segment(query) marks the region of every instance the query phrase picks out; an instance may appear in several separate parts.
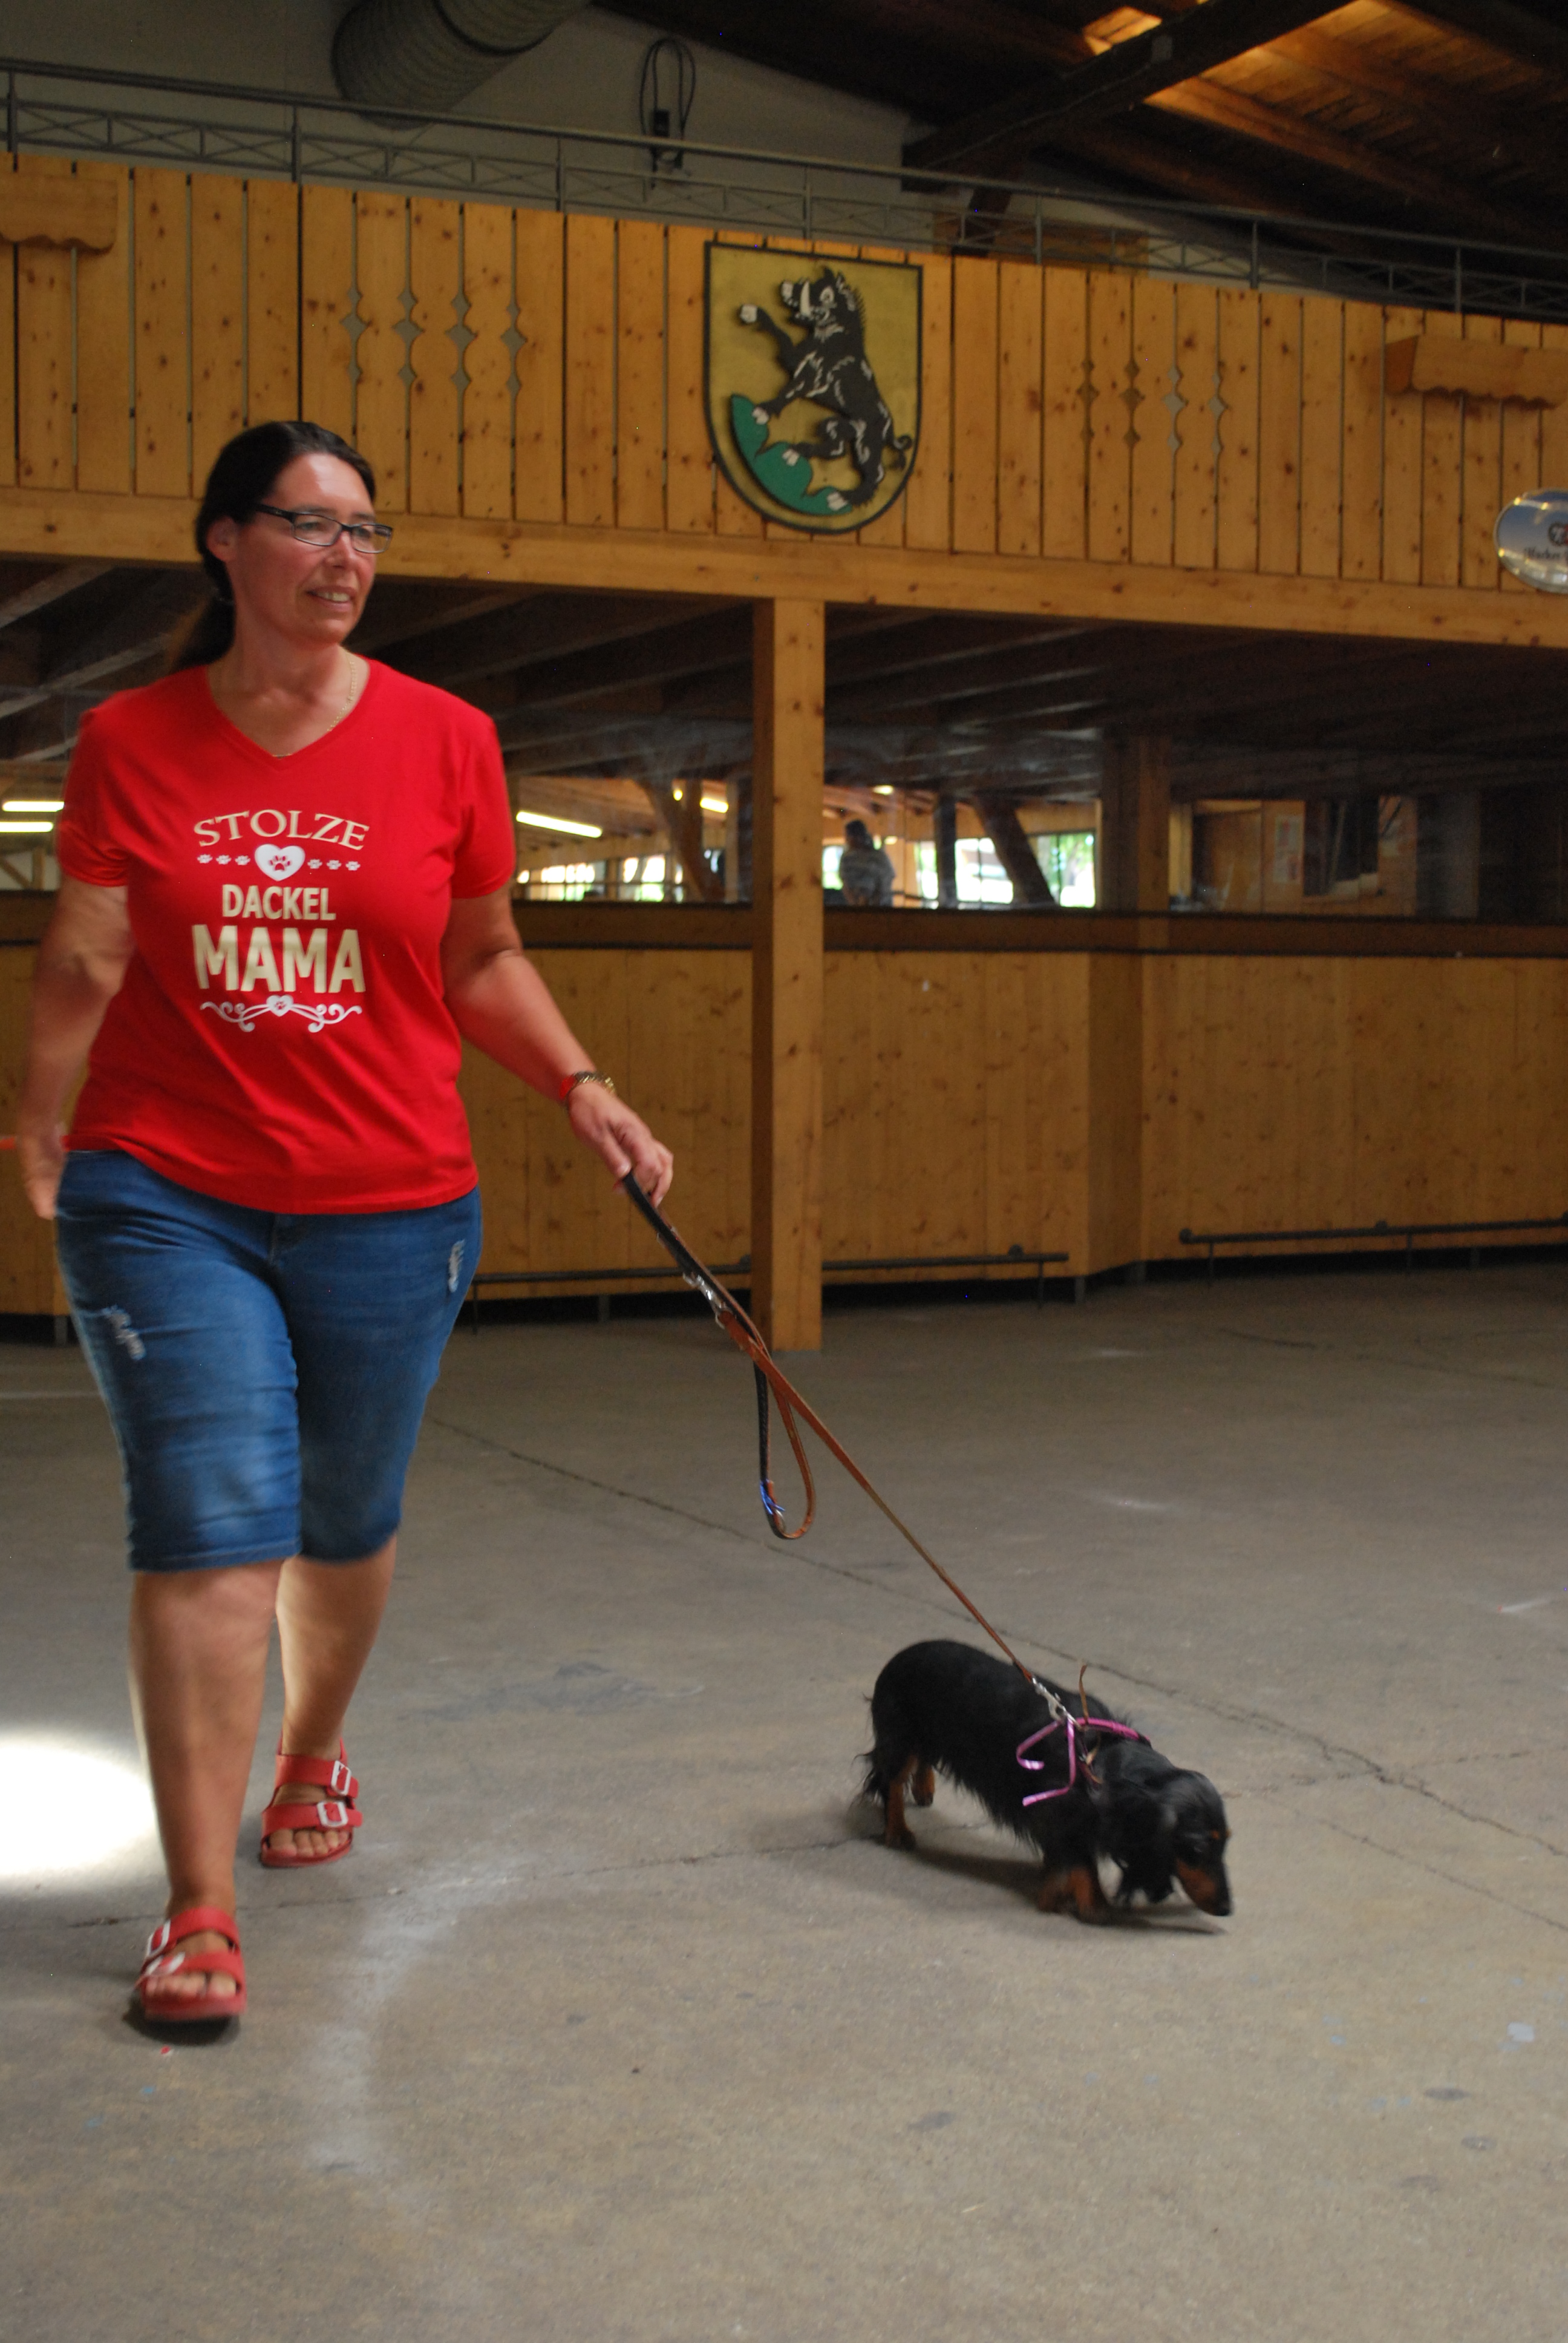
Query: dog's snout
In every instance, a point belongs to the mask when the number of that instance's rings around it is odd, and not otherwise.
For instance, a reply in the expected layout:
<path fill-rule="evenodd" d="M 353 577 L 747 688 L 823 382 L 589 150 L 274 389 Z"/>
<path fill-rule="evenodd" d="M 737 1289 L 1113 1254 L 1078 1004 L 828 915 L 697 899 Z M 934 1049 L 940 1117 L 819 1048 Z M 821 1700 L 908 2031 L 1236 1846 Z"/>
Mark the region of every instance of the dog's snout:
<path fill-rule="evenodd" d="M 1176 1867 L 1181 1883 L 1190 1900 L 1200 1909 L 1214 1916 L 1228 1916 L 1234 1908 L 1223 1864 L 1217 1865 L 1213 1870 L 1206 1870 L 1178 1861 Z"/>

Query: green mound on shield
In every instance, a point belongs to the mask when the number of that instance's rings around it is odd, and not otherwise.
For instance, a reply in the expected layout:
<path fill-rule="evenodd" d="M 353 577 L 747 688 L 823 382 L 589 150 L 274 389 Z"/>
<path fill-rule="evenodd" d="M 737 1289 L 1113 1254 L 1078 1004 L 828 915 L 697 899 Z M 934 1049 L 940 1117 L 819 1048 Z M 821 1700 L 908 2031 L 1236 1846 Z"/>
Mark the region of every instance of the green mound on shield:
<path fill-rule="evenodd" d="M 838 514 L 849 508 L 843 491 L 832 488 L 812 489 L 812 463 L 785 443 L 767 445 L 769 424 L 757 418 L 753 401 L 737 393 L 729 401 L 731 427 L 735 442 L 749 470 L 772 498 L 792 510 L 810 516 Z"/>

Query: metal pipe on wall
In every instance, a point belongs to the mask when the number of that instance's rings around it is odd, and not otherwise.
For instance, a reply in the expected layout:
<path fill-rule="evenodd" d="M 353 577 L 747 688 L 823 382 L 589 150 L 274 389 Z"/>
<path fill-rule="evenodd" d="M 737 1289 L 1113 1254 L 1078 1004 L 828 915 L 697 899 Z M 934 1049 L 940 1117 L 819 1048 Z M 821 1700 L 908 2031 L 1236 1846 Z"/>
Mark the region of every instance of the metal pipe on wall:
<path fill-rule="evenodd" d="M 447 112 L 516 56 L 535 46 L 583 7 L 586 0 L 359 0 L 340 23 L 331 49 L 333 71 L 341 93 L 357 105 Z"/>

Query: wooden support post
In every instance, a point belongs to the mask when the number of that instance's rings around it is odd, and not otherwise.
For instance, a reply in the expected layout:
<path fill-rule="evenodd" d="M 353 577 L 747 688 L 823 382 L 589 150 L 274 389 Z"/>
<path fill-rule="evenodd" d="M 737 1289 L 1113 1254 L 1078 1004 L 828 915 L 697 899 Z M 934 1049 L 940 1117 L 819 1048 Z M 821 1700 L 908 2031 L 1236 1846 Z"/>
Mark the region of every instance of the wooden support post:
<path fill-rule="evenodd" d="M 821 892 L 825 613 L 821 602 L 781 600 L 756 605 L 754 632 L 753 928 L 751 1311 L 770 1346 L 783 1351 L 820 1348 L 823 912 Z"/>
<path fill-rule="evenodd" d="M 1101 869 L 1098 908 L 1117 912 L 1165 913 L 1171 901 L 1169 741 L 1156 736 L 1104 741 L 1101 799 Z"/>
<path fill-rule="evenodd" d="M 957 804 L 950 795 L 942 794 L 937 799 L 932 813 L 939 910 L 950 910 L 958 908 L 956 845 L 957 841 Z"/>

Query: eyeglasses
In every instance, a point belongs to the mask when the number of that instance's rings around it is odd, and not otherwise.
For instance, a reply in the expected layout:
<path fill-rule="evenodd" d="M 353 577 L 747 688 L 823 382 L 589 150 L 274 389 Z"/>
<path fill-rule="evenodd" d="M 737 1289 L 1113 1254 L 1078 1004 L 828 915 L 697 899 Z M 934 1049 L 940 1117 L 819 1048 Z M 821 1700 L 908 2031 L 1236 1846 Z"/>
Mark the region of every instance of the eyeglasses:
<path fill-rule="evenodd" d="M 378 522 L 339 522 L 322 511 L 307 508 L 284 509 L 263 502 L 254 509 L 286 522 L 295 539 L 316 549 L 331 549 L 345 536 L 355 551 L 374 558 L 387 547 L 394 532 L 390 525 Z"/>

